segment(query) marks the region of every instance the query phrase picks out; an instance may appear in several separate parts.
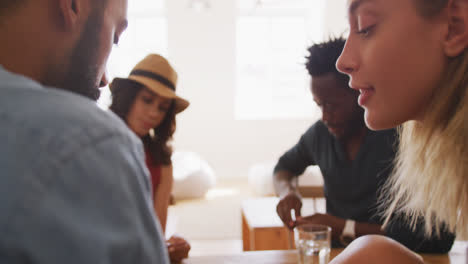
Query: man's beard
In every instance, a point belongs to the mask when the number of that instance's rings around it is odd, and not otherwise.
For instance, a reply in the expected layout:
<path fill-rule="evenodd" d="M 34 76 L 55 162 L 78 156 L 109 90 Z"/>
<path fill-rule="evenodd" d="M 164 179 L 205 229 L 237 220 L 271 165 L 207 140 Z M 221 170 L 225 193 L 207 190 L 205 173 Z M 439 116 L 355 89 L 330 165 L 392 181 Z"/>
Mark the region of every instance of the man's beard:
<path fill-rule="evenodd" d="M 100 65 L 96 62 L 99 56 L 98 51 L 100 45 L 99 36 L 101 32 L 102 20 L 100 16 L 95 11 L 88 20 L 86 24 L 80 39 L 72 52 L 68 70 L 65 74 L 65 76 L 57 87 L 58 88 L 79 94 L 96 101 L 100 96 L 100 91 L 99 89 L 100 81 L 98 77 L 98 73 Z"/>

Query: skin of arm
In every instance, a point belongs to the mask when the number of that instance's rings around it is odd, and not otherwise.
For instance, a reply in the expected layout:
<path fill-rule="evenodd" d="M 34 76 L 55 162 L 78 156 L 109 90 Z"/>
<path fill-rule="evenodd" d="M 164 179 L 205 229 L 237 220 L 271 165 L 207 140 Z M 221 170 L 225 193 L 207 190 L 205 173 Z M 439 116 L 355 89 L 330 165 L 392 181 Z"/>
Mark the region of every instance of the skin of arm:
<path fill-rule="evenodd" d="M 280 199 L 276 209 L 279 217 L 287 227 L 291 229 L 296 225 L 291 217 L 291 210 L 294 209 L 296 218 L 301 216 L 302 201 L 301 203 L 302 198 L 297 189 L 297 177 L 293 174 L 289 172 L 284 170 L 279 170 L 274 175 L 274 184 L 275 190 Z"/>
<path fill-rule="evenodd" d="M 162 166 L 161 171 L 161 176 L 160 183 L 155 191 L 154 208 L 155 212 L 157 215 L 161 225 L 163 232 L 165 233 L 166 224 L 167 220 L 167 215 L 170 199 L 171 192 L 173 183 L 173 169 L 172 164 L 167 166 Z"/>
<path fill-rule="evenodd" d="M 154 209 L 157 215 L 161 225 L 164 235 L 167 221 L 167 216 L 173 182 L 173 169 L 172 164 L 167 166 L 162 166 L 161 171 L 161 176 L 160 183 L 157 190 L 155 190 Z M 188 254 L 190 250 L 190 245 L 184 238 L 177 236 L 173 236 L 166 241 L 166 245 L 168 249 L 170 259 L 172 263 L 180 263 L 183 259 L 188 257 Z"/>
<path fill-rule="evenodd" d="M 392 239 L 382 236 L 372 235 L 361 237 L 352 242 L 343 252 L 330 262 L 330 264 L 372 264 L 376 263 L 385 264 L 391 264 L 395 263 L 404 264 L 424 264 L 422 257 L 408 249 Z"/>

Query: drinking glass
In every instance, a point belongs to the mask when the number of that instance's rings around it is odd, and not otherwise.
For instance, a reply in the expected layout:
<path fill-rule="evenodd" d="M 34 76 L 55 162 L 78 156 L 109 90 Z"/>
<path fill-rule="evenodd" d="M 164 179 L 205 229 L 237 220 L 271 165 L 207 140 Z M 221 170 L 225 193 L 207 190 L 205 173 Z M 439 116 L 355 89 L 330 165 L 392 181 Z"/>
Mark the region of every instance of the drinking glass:
<path fill-rule="evenodd" d="M 296 247 L 298 250 L 298 264 L 327 264 L 330 258 L 331 240 L 331 229 L 329 226 L 312 224 L 304 224 L 298 226 L 294 228 L 295 242 Z"/>

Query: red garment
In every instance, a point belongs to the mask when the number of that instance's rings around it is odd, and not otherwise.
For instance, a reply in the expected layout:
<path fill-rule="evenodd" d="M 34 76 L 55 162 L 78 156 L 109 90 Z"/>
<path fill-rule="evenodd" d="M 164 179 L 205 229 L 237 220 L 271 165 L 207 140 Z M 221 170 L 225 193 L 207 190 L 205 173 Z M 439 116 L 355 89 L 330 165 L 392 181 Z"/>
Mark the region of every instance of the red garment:
<path fill-rule="evenodd" d="M 151 176 L 152 190 L 152 197 L 154 202 L 155 197 L 155 193 L 157 190 L 161 180 L 161 166 L 159 165 L 155 165 L 151 155 L 149 151 L 145 151 L 145 160 L 146 164 Z"/>

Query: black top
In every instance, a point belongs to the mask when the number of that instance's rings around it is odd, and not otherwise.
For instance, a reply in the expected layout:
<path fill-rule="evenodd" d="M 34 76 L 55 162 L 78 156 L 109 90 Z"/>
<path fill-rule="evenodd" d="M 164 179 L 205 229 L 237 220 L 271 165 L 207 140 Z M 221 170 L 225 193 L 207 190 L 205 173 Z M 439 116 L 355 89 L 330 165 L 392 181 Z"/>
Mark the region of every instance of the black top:
<path fill-rule="evenodd" d="M 350 219 L 361 222 L 381 223 L 379 218 L 375 217 L 377 202 L 377 192 L 379 188 L 386 180 L 391 172 L 392 164 L 395 154 L 395 141 L 397 137 L 395 130 L 373 131 L 368 130 L 357 154 L 354 160 L 350 162 L 342 145 L 328 130 L 322 122 L 318 121 L 306 131 L 297 144 L 283 155 L 275 167 L 275 171 L 284 170 L 300 176 L 309 165 L 319 165 L 324 181 L 324 190 L 326 201 L 327 213 L 341 218 Z"/>
<path fill-rule="evenodd" d="M 327 127 L 319 120 L 303 134 L 298 143 L 281 157 L 275 167 L 275 172 L 285 170 L 297 176 L 303 173 L 306 168 L 311 165 L 319 165 L 324 181 L 324 192 L 326 200 L 326 209 L 329 214 L 345 219 L 352 219 L 358 222 L 364 222 L 378 224 L 382 224 L 383 220 L 377 215 L 378 195 L 380 189 L 388 178 L 393 168 L 393 162 L 396 152 L 398 139 L 397 132 L 393 129 L 381 131 L 374 131 L 368 130 L 354 160 L 350 161 L 341 143 L 329 132 Z M 401 242 L 411 249 L 417 250 L 424 237 L 413 239 L 411 230 L 404 225 L 402 221 L 394 221 L 386 231 L 387 235 Z M 433 252 L 444 252 L 446 248 L 450 249 L 453 242 L 452 234 L 443 233 L 441 240 L 434 238 L 428 242 L 434 241 L 434 245 L 425 243 L 424 248 L 429 248 Z M 416 231 L 422 233 L 423 227 Z"/>
<path fill-rule="evenodd" d="M 444 228 L 438 237 L 434 230 L 432 237 L 428 238 L 425 235 L 425 229 L 423 220 L 420 219 L 414 231 L 402 217 L 395 217 L 395 215 L 385 231 L 386 235 L 387 236 L 401 243 L 410 249 L 417 252 L 424 253 L 447 253 L 451 248 L 455 239 L 455 235 L 449 232 Z"/>

